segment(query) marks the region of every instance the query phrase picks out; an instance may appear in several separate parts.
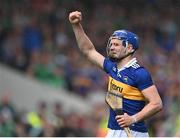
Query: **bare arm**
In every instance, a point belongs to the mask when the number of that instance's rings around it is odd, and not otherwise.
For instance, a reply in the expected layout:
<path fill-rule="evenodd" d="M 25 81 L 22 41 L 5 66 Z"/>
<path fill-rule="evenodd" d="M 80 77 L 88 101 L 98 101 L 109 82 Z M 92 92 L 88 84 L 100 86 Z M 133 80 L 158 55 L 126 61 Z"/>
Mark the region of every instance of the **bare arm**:
<path fill-rule="evenodd" d="M 161 110 L 163 106 L 162 103 L 162 101 L 158 93 L 157 89 L 154 85 L 150 87 L 142 91 L 142 92 L 144 96 L 148 101 L 148 104 L 139 112 L 135 115 L 135 116 L 137 120 L 138 121 L 143 120 L 150 117 Z"/>
<path fill-rule="evenodd" d="M 141 111 L 136 114 L 132 116 L 129 116 L 129 115 L 125 113 L 125 114 L 120 116 L 116 116 L 117 122 L 123 127 L 131 125 L 131 124 L 139 121 L 144 120 L 150 117 L 161 110 L 163 106 L 162 103 L 161 99 L 158 93 L 157 89 L 154 85 L 150 87 L 143 90 L 142 92 L 144 96 L 148 101 L 148 103 Z"/>
<path fill-rule="evenodd" d="M 69 20 L 72 25 L 73 30 L 78 44 L 78 46 L 80 50 L 91 62 L 95 64 L 101 68 L 103 68 L 104 56 L 97 52 L 93 44 L 85 33 L 82 26 L 80 22 L 82 19 L 82 17 L 81 12 L 75 11 L 76 12 L 71 12 L 69 15 Z"/>

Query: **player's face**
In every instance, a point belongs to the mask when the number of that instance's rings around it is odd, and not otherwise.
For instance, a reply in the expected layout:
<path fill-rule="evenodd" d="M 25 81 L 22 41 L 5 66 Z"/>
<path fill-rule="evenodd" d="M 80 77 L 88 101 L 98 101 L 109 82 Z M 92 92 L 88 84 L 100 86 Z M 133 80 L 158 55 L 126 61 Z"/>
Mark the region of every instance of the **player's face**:
<path fill-rule="evenodd" d="M 111 39 L 110 43 L 109 56 L 109 57 L 117 59 L 121 59 L 127 55 L 126 50 L 126 49 L 122 44 L 122 40 L 121 40 L 114 38 L 115 39 Z"/>

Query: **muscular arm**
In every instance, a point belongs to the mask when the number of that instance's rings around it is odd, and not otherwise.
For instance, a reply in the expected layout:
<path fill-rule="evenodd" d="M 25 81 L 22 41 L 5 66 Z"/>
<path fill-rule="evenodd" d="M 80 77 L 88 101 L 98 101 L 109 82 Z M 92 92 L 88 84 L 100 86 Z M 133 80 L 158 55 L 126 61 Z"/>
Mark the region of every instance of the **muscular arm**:
<path fill-rule="evenodd" d="M 158 93 L 157 89 L 154 85 L 152 86 L 147 88 L 142 91 L 142 92 L 144 96 L 148 101 L 148 104 L 139 112 L 135 115 L 135 116 L 137 120 L 138 121 L 143 120 L 149 117 L 150 117 L 161 110 L 163 106 L 162 103 L 161 99 Z"/>
<path fill-rule="evenodd" d="M 104 56 L 103 57 L 100 53 L 99 54 L 96 50 L 94 46 L 88 37 L 85 33 L 81 24 L 80 23 L 81 19 L 82 21 L 81 13 L 76 11 L 77 12 L 74 12 L 70 13 L 69 18 L 70 22 L 71 22 L 74 33 L 78 44 L 78 46 L 80 50 L 91 62 L 95 64 L 101 68 L 103 68 Z"/>
<path fill-rule="evenodd" d="M 116 116 L 117 121 L 120 126 L 123 127 L 128 126 L 135 122 L 136 119 L 136 122 L 143 120 L 144 120 L 150 117 L 161 110 L 163 106 L 162 103 L 161 99 L 155 86 L 153 86 L 155 85 L 151 86 L 143 90 L 142 92 L 145 98 L 147 99 L 148 103 L 141 111 L 136 114 L 132 116 L 129 116 L 126 112 L 124 115 L 120 115 Z"/>

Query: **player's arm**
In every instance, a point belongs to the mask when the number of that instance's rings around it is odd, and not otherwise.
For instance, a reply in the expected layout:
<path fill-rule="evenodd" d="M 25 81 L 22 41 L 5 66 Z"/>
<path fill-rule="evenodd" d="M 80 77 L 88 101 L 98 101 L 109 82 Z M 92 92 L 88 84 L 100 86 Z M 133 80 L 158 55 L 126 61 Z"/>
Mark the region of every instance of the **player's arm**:
<path fill-rule="evenodd" d="M 154 85 L 151 86 L 143 90 L 142 89 L 142 93 L 146 99 L 147 99 L 148 103 L 141 111 L 134 115 L 135 118 L 134 118 L 137 122 L 148 118 L 150 117 L 161 110 L 163 106 L 162 103 L 162 101 L 157 90 L 156 86 Z"/>
<path fill-rule="evenodd" d="M 92 62 L 101 68 L 103 68 L 104 56 L 97 52 L 93 44 L 85 33 L 82 26 L 80 22 L 82 19 L 82 17 L 81 12 L 75 11 L 76 12 L 71 12 L 69 15 L 69 20 L 72 25 L 73 30 L 78 44 L 78 46 L 81 52 Z"/>
<path fill-rule="evenodd" d="M 162 103 L 161 99 L 155 86 L 156 85 L 153 85 L 143 90 L 142 91 L 143 94 L 146 99 L 147 99 L 148 103 L 141 111 L 132 116 L 131 116 L 126 113 L 124 115 L 120 115 L 116 116 L 117 121 L 120 126 L 123 127 L 129 126 L 134 123 L 137 122 L 144 120 L 150 117 L 161 110 L 163 106 Z"/>

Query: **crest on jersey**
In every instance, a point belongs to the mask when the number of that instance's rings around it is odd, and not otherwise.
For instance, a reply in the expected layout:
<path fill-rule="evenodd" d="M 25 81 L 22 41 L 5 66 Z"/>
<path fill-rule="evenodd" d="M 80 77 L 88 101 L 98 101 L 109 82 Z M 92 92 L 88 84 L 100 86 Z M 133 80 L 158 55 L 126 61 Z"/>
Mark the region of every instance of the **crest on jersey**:
<path fill-rule="evenodd" d="M 123 77 L 124 82 L 128 82 L 128 77 L 126 76 Z"/>

